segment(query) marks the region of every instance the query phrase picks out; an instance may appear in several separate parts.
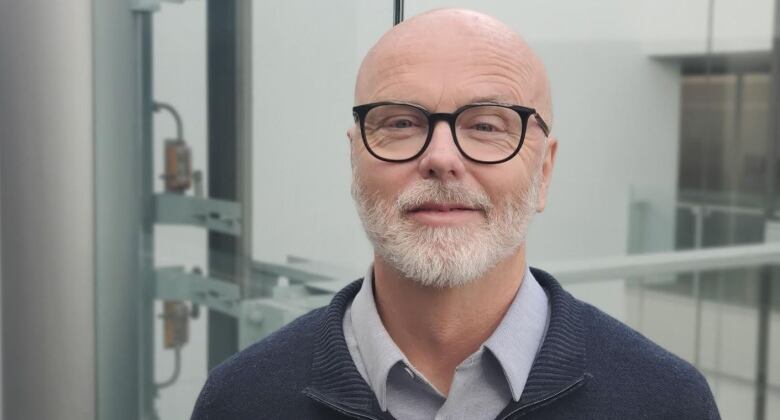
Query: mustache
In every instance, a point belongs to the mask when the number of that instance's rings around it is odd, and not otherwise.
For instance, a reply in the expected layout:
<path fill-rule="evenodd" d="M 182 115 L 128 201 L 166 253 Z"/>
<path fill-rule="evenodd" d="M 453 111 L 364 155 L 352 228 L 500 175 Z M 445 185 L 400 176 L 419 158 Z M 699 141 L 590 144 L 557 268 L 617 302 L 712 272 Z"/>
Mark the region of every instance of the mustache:
<path fill-rule="evenodd" d="M 486 193 L 481 190 L 475 190 L 456 182 L 445 183 L 437 180 L 425 179 L 414 184 L 402 192 L 397 199 L 394 207 L 403 214 L 426 204 L 458 204 L 466 207 L 489 212 L 493 210 L 493 205 Z"/>

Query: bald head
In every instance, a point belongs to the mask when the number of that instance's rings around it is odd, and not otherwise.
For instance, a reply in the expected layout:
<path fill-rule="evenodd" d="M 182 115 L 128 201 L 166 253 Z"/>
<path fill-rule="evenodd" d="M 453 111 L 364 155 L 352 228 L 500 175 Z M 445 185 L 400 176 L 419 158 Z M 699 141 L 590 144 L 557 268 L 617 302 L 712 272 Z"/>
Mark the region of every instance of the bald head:
<path fill-rule="evenodd" d="M 416 16 L 394 27 L 382 36 L 366 55 L 359 69 L 355 91 L 355 103 L 360 104 L 385 100 L 399 100 L 418 103 L 433 111 L 446 112 L 478 99 L 496 99 L 536 108 L 548 124 L 552 123 L 551 102 L 548 79 L 542 62 L 521 37 L 505 24 L 490 16 L 469 10 L 455 9 L 437 9 Z"/>

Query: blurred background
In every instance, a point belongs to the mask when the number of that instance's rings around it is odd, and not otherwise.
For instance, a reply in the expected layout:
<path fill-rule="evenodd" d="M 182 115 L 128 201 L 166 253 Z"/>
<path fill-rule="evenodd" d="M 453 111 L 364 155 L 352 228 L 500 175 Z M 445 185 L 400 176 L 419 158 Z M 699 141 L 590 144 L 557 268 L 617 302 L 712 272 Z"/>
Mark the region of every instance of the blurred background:
<path fill-rule="evenodd" d="M 545 62 L 551 79 L 559 152 L 547 210 L 534 220 L 528 241 L 529 264 L 554 273 L 572 293 L 620 319 L 699 368 L 708 379 L 724 419 L 780 419 L 780 225 L 778 221 L 780 57 L 777 0 L 524 0 L 520 1 L 348 0 L 113 0 L 0 0 L 0 260 L 2 288 L 2 412 L 5 419 L 187 419 L 209 369 L 308 310 L 326 304 L 334 292 L 362 274 L 373 256 L 351 201 L 349 147 L 344 131 L 350 126 L 353 85 L 360 59 L 392 24 L 435 7 L 464 7 L 494 15 L 522 34 Z"/>

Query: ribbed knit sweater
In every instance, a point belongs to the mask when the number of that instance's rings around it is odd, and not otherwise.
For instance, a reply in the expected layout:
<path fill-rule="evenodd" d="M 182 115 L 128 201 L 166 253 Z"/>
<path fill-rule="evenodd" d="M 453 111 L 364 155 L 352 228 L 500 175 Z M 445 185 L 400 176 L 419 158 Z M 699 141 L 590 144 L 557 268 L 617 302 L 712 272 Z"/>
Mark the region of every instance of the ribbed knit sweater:
<path fill-rule="evenodd" d="M 519 401 L 510 403 L 499 415 L 499 419 L 718 419 L 719 415 L 707 382 L 693 366 L 663 349 L 635 331 L 592 306 L 574 298 L 548 273 L 532 268 L 533 275 L 548 294 L 551 308 L 548 330 Z M 198 398 L 192 420 L 323 419 L 393 419 L 389 413 L 381 411 L 372 390 L 359 373 L 351 357 L 343 334 L 342 323 L 345 309 L 360 288 L 361 280 L 356 280 L 336 294 L 329 305 L 306 314 L 259 342 L 233 356 L 212 371 Z"/>

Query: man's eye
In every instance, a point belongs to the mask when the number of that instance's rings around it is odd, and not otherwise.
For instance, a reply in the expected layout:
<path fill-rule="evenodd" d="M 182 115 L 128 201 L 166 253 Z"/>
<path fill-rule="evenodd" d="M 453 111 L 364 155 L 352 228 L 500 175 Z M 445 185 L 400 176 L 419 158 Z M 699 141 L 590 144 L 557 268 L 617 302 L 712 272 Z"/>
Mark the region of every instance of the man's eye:
<path fill-rule="evenodd" d="M 474 129 L 478 131 L 488 132 L 492 132 L 496 130 L 496 129 L 493 125 L 486 123 L 479 123 L 475 124 Z"/>
<path fill-rule="evenodd" d="M 409 128 L 413 126 L 414 125 L 412 121 L 408 119 L 396 119 L 388 122 L 387 126 L 397 129 Z"/>

